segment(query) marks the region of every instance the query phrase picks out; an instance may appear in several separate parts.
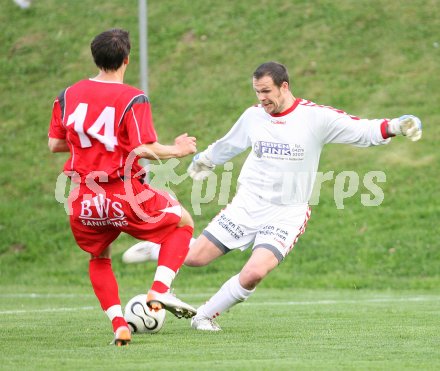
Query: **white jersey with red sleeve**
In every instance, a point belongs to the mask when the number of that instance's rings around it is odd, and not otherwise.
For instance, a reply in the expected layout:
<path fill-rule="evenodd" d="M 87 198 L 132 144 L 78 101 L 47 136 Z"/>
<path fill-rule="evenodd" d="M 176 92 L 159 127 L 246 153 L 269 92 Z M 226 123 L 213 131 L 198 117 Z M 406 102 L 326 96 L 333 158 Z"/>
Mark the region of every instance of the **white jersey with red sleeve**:
<path fill-rule="evenodd" d="M 130 166 L 128 173 L 124 167 L 131 151 L 140 145 L 157 141 L 157 136 L 153 124 L 151 110 L 148 99 L 142 91 L 122 83 L 106 82 L 90 79 L 80 81 L 64 90 L 57 98 L 54 103 L 49 130 L 49 137 L 59 139 L 65 139 L 70 149 L 71 158 L 65 163 L 64 172 L 70 176 L 79 176 L 82 182 L 89 176 L 98 176 L 103 181 L 119 178 L 123 176 L 132 177 L 143 170 L 136 159 L 128 161 Z"/>
<path fill-rule="evenodd" d="M 328 143 L 343 143 L 363 147 L 386 144 L 390 141 L 386 133 L 387 119 L 359 119 L 344 112 L 327 106 L 321 106 L 303 99 L 296 99 L 292 107 L 282 113 L 273 115 L 266 113 L 261 105 L 255 106 L 246 110 L 227 134 L 210 146 L 209 155 L 214 164 L 222 164 L 250 147 L 251 151 L 242 168 L 238 181 L 241 188 L 273 203 L 289 205 L 308 203 L 311 196 L 323 146 Z"/>

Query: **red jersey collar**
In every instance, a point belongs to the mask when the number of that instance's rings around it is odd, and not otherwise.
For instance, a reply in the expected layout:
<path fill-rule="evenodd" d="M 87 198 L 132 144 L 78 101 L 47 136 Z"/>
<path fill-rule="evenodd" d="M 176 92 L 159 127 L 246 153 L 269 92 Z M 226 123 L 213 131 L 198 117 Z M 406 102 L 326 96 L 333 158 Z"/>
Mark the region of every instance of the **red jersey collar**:
<path fill-rule="evenodd" d="M 300 98 L 296 98 L 291 107 L 282 112 L 273 114 L 269 114 L 274 117 L 279 117 L 284 116 L 290 113 L 297 107 L 301 100 Z"/>

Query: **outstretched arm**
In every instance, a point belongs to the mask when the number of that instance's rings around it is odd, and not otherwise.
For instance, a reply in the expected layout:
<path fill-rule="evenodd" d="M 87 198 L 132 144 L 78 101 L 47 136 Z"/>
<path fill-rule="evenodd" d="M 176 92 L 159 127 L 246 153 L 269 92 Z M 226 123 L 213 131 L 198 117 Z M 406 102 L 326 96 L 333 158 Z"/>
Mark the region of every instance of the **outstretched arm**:
<path fill-rule="evenodd" d="M 177 158 L 183 157 L 196 152 L 196 137 L 189 137 L 187 133 L 177 136 L 174 141 L 174 145 L 164 145 L 158 142 L 147 144 L 143 144 L 136 148 L 135 151 L 136 155 L 140 157 L 152 160 L 162 159 Z"/>
<path fill-rule="evenodd" d="M 402 135 L 407 137 L 413 141 L 419 140 L 422 135 L 422 128 L 420 120 L 416 117 L 411 115 L 405 115 L 391 120 L 387 119 L 361 119 L 342 113 L 336 113 L 329 110 L 327 112 L 328 119 L 323 131 L 324 135 L 323 143 L 343 143 L 363 147 L 374 145 L 387 144 L 391 140 L 388 138 L 398 135 Z"/>
<path fill-rule="evenodd" d="M 208 177 L 217 164 L 223 164 L 235 156 L 247 149 L 251 144 L 248 132 L 248 126 L 251 121 L 246 119 L 248 111 L 245 111 L 227 134 L 222 138 L 207 147 L 207 149 L 195 155 L 192 162 L 187 170 L 188 174 L 195 180 L 202 180 Z"/>

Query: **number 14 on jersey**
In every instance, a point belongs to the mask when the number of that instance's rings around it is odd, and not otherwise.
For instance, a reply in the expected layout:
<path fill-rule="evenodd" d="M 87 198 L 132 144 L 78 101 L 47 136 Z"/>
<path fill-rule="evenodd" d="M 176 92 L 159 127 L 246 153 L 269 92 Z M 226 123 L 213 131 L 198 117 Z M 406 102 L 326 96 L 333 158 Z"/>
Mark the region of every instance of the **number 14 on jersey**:
<path fill-rule="evenodd" d="M 74 124 L 74 129 L 80 140 L 81 147 L 84 148 L 91 147 L 92 145 L 90 137 L 94 138 L 104 145 L 107 151 L 114 151 L 115 147 L 118 143 L 115 134 L 115 107 L 105 107 L 97 119 L 89 128 L 85 130 L 84 125 L 87 116 L 88 104 L 84 103 L 80 103 L 72 114 L 68 115 L 67 126 Z M 100 133 L 104 127 L 103 135 Z"/>

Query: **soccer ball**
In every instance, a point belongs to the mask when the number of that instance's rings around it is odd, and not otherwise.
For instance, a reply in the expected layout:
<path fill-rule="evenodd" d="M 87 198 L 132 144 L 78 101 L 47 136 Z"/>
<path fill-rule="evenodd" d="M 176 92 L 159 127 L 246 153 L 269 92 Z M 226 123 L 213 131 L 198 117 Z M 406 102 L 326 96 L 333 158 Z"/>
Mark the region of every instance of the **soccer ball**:
<path fill-rule="evenodd" d="M 147 295 L 145 294 L 141 294 L 130 299 L 125 308 L 125 313 L 124 317 L 133 333 L 157 333 L 162 327 L 165 321 L 166 311 L 162 309 L 156 312 L 149 309 L 146 303 Z"/>

